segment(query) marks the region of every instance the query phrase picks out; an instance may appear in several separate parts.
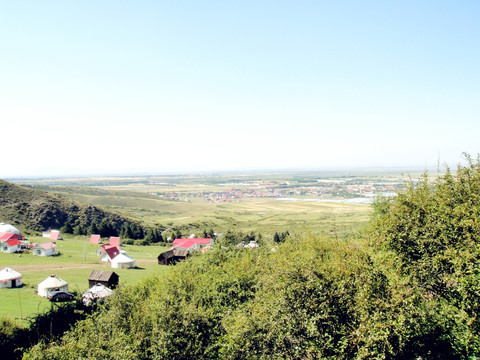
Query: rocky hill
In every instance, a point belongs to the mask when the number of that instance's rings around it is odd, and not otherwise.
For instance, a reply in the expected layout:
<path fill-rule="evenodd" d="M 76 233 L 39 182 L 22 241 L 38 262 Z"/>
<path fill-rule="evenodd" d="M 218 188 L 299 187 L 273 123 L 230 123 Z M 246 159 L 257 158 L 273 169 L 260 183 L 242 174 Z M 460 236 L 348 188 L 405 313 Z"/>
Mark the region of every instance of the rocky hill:
<path fill-rule="evenodd" d="M 48 193 L 44 191 L 30 188 L 13 184 L 0 179 L 0 221 L 14 225 L 23 231 L 40 231 L 53 228 L 59 229 L 68 224 L 70 228 L 80 225 L 83 229 L 87 229 L 93 223 L 97 225 L 104 223 L 108 223 L 111 228 L 119 232 L 124 223 L 132 223 L 134 222 L 121 215 L 101 209 L 89 204 L 78 203 L 64 197 Z"/>

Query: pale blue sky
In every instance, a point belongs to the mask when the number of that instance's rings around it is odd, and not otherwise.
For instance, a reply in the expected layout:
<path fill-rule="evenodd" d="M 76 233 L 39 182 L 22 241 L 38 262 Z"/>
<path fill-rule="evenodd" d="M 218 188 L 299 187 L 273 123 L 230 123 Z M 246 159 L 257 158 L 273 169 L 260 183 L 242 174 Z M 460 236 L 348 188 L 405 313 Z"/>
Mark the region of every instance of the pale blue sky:
<path fill-rule="evenodd" d="M 480 118 L 480 1 L 259 1 L 90 1 L 0 2 L 0 120 L 4 143 L 0 177 L 100 174 L 157 173 L 179 171 L 277 169 L 317 169 L 367 167 L 435 166 L 438 160 L 454 165 L 461 160 L 461 152 L 479 153 Z"/>

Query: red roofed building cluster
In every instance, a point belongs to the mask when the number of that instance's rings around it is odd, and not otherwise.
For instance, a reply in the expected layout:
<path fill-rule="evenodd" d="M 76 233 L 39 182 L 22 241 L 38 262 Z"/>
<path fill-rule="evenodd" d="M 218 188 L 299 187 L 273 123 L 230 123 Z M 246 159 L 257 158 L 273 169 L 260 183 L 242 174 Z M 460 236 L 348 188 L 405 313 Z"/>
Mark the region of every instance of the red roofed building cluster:
<path fill-rule="evenodd" d="M 180 238 L 173 241 L 173 245 L 171 249 L 185 250 L 192 251 L 196 251 L 210 247 L 213 243 L 214 242 L 212 238 Z"/>
<path fill-rule="evenodd" d="M 170 250 L 164 252 L 158 256 L 158 264 L 165 265 L 174 264 L 184 259 L 189 256 L 190 252 L 197 251 L 204 251 L 210 249 L 214 242 L 213 238 L 180 238 L 173 241 L 173 245 Z"/>

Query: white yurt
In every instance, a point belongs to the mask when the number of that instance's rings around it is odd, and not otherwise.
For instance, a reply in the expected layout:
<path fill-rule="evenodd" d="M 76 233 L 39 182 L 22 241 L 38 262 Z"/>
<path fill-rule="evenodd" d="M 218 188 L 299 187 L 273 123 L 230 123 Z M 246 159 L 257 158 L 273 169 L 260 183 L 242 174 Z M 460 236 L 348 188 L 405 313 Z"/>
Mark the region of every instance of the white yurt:
<path fill-rule="evenodd" d="M 8 267 L 7 267 L 0 271 L 0 288 L 11 288 L 20 287 L 22 284 L 22 275 L 16 271 Z"/>
<path fill-rule="evenodd" d="M 92 304 L 93 302 L 100 301 L 110 296 L 114 293 L 113 290 L 110 289 L 102 284 L 96 284 L 96 285 L 92 287 L 83 294 L 82 297 L 84 305 L 88 306 Z"/>
<path fill-rule="evenodd" d="M 38 285 L 38 295 L 49 298 L 58 292 L 68 292 L 68 283 L 55 275 L 51 275 L 47 278 Z"/>
<path fill-rule="evenodd" d="M 0 233 L 11 233 L 20 235 L 20 231 L 15 227 L 13 225 L 2 223 L 0 223 Z"/>
<path fill-rule="evenodd" d="M 134 268 L 135 266 L 135 259 L 127 255 L 125 251 L 121 250 L 119 255 L 115 256 L 111 261 L 111 267 L 114 268 Z"/>

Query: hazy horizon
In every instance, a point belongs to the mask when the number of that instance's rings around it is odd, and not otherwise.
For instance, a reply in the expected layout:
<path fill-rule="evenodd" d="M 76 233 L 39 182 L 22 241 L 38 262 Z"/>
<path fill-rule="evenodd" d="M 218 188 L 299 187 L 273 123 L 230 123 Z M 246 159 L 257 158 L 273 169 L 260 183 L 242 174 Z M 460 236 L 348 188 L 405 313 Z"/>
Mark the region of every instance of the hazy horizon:
<path fill-rule="evenodd" d="M 365 167 L 335 168 L 301 169 L 259 169 L 225 170 L 173 171 L 155 172 L 130 172 L 126 171 L 98 173 L 81 173 L 77 174 L 73 173 L 30 176 L 15 176 L 0 178 L 3 180 L 9 181 L 18 180 L 36 180 L 57 179 L 120 178 L 136 178 L 149 177 L 153 178 L 189 176 L 213 176 L 217 175 L 222 176 L 237 175 L 242 176 L 268 174 L 278 174 L 282 175 L 295 174 L 302 174 L 309 175 L 314 174 L 323 175 L 327 175 L 332 177 L 339 176 L 343 177 L 350 174 L 354 176 L 358 176 L 362 174 L 373 174 L 375 175 L 387 173 L 402 174 L 406 175 L 413 174 L 418 174 L 427 171 L 427 173 L 444 172 L 445 166 L 437 167 Z"/>

